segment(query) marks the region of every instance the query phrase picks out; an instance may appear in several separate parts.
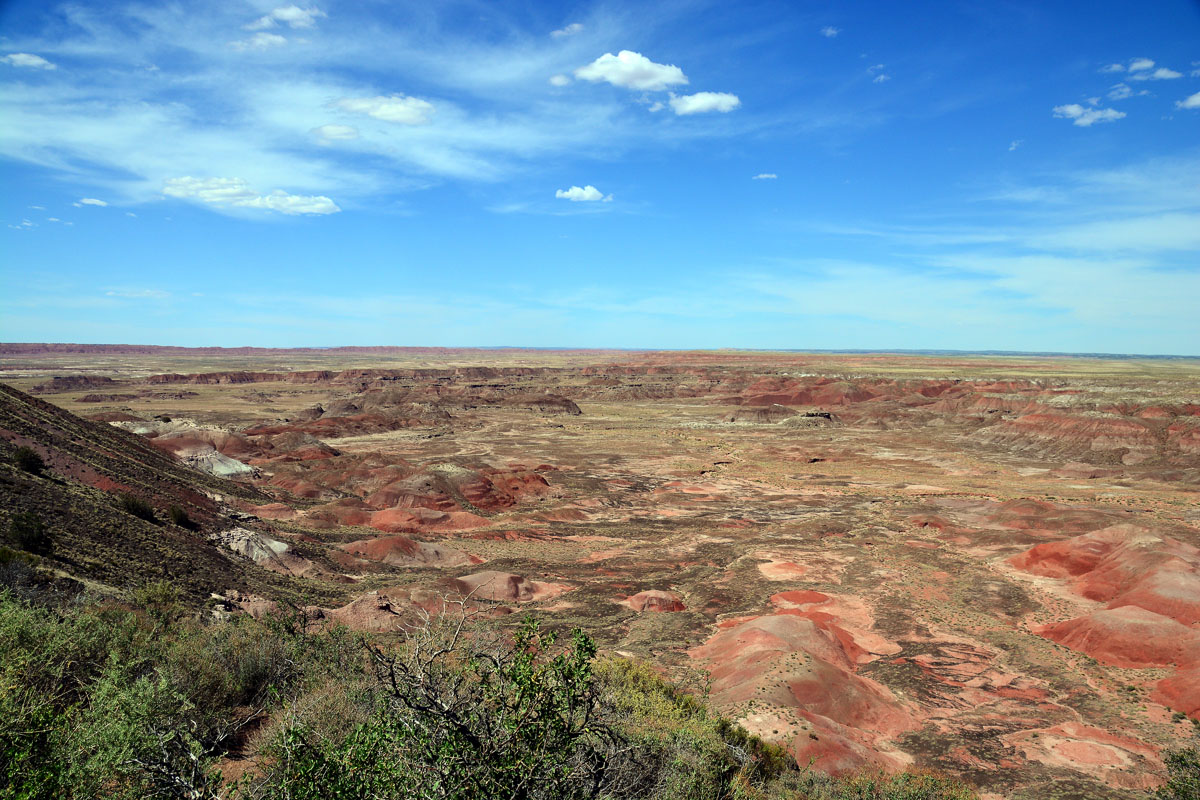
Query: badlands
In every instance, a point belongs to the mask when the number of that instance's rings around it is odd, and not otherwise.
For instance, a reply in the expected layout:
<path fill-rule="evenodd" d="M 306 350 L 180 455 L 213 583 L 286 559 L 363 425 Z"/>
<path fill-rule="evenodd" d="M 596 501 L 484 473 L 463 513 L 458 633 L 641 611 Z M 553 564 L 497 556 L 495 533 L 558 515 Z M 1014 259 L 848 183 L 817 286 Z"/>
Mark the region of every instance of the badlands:
<path fill-rule="evenodd" d="M 52 470 L 99 492 L 134 492 L 159 509 L 184 506 L 197 529 L 173 544 L 149 527 L 136 549 L 123 539 L 125 566 L 107 562 L 94 525 L 62 533 L 63 572 L 118 588 L 136 584 L 150 563 L 217 614 L 259 613 L 284 599 L 303 604 L 311 616 L 383 633 L 462 596 L 495 617 L 535 615 L 554 628 L 583 627 L 604 650 L 648 660 L 668 675 L 707 686 L 709 702 L 756 733 L 786 746 L 800 764 L 838 774 L 866 768 L 929 767 L 963 777 L 989 798 L 1135 798 L 1163 780 L 1162 753 L 1186 741 L 1200 705 L 1200 360 L 831 353 L 464 350 L 378 348 L 274 351 L 3 344 L 0 440 L 37 449 Z M 31 501 L 9 486 L 5 512 Z"/>

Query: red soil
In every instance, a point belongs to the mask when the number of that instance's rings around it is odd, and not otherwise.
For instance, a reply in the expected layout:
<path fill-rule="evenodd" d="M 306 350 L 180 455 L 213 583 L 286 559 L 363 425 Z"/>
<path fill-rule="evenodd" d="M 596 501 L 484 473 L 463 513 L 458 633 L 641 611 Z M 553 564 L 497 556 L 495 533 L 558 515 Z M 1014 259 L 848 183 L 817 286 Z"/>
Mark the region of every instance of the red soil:
<path fill-rule="evenodd" d="M 1172 619 L 1136 606 L 1124 606 L 1119 608 L 1096 611 L 1085 616 L 1038 628 L 1034 632 L 1072 649 L 1086 653 L 1106 665 L 1137 668 L 1174 665 L 1183 666 L 1200 663 L 1200 630 L 1182 624 Z"/>

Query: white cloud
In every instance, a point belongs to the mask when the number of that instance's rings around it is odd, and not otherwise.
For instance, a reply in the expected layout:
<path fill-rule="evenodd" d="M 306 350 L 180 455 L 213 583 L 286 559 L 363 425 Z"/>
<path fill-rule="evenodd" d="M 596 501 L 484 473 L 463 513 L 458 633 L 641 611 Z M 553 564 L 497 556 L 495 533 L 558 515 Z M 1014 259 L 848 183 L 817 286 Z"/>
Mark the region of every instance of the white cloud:
<path fill-rule="evenodd" d="M 13 53 L 0 57 L 0 62 L 6 63 L 16 67 L 32 68 L 51 70 L 57 69 L 57 65 L 37 55 L 28 53 Z"/>
<path fill-rule="evenodd" d="M 49 222 L 61 222 L 61 219 L 56 217 L 48 217 L 47 220 Z"/>
<path fill-rule="evenodd" d="M 304 9 L 292 5 L 275 8 L 272 12 L 245 26 L 245 30 L 260 30 L 274 27 L 281 22 L 286 24 L 293 28 L 311 28 L 315 26 L 315 19 L 327 16 L 324 12 L 315 7 Z"/>
<path fill-rule="evenodd" d="M 312 133 L 315 134 L 322 143 L 329 143 L 334 141 L 358 139 L 360 135 L 358 129 L 352 126 L 333 124 L 326 124 L 313 129 Z"/>
<path fill-rule="evenodd" d="M 820 29 L 820 33 L 827 38 L 834 38 L 842 31 L 834 26 L 826 26 Z"/>
<path fill-rule="evenodd" d="M 1088 127 L 1097 122 L 1111 122 L 1125 117 L 1126 113 L 1110 109 L 1086 108 L 1078 104 L 1070 104 L 1054 107 L 1053 112 L 1055 117 L 1073 120 L 1074 125 L 1082 127 Z"/>
<path fill-rule="evenodd" d="M 1023 140 L 1013 140 L 1010 144 L 1008 148 L 1009 153 L 1017 149 L 1023 144 Z"/>
<path fill-rule="evenodd" d="M 1165 67 L 1159 67 L 1152 72 L 1146 71 L 1142 71 L 1129 76 L 1130 80 L 1144 81 L 1147 80 L 1168 80 L 1182 77 L 1182 73 L 1176 71 Z"/>
<path fill-rule="evenodd" d="M 341 98 L 333 102 L 333 106 L 350 113 L 364 114 L 385 121 L 408 125 L 423 125 L 429 123 L 435 107 L 430 103 L 421 99 L 400 94 L 388 96 L 353 98 Z"/>
<path fill-rule="evenodd" d="M 701 92 L 689 95 L 677 96 L 672 93 L 669 100 L 670 105 L 676 115 L 688 115 L 700 113 L 715 112 L 726 113 L 740 107 L 741 101 L 737 96 L 730 93 Z"/>
<path fill-rule="evenodd" d="M 569 76 L 562 74 L 555 74 L 548 81 L 550 85 L 557 87 L 564 87 L 571 83 L 571 79 Z"/>
<path fill-rule="evenodd" d="M 280 35 L 272 33 L 261 32 L 256 34 L 248 39 L 230 42 L 230 46 L 236 50 L 242 51 L 250 49 L 255 49 L 262 50 L 283 45 L 287 42 L 286 38 Z"/>
<path fill-rule="evenodd" d="M 109 206 L 106 201 L 94 198 L 81 198 L 77 205 L 86 205 L 104 207 Z"/>
<path fill-rule="evenodd" d="M 773 173 L 761 173 L 752 177 L 752 180 L 773 180 L 778 178 L 777 174 Z"/>
<path fill-rule="evenodd" d="M 589 184 L 584 187 L 572 186 L 568 189 L 564 190 L 556 190 L 555 195 L 556 198 L 568 200 L 572 202 L 595 202 L 599 201 L 608 202 L 612 202 L 612 194 L 606 196 L 593 186 Z"/>
<path fill-rule="evenodd" d="M 553 37 L 558 38 L 566 37 L 575 35 L 581 32 L 584 27 L 581 23 L 575 22 L 567 25 L 560 29 L 552 31 L 550 35 Z"/>
<path fill-rule="evenodd" d="M 653 113 L 656 113 L 663 110 L 666 106 L 660 101 L 656 101 L 648 106 L 648 110 Z"/>
<path fill-rule="evenodd" d="M 1126 99 L 1127 98 L 1133 96 L 1134 92 L 1128 85 L 1122 82 L 1113 86 L 1107 94 L 1108 98 L 1114 100 Z"/>
<path fill-rule="evenodd" d="M 1176 102 L 1176 107 L 1182 109 L 1200 109 L 1200 91 L 1194 94 L 1181 101 Z"/>
<path fill-rule="evenodd" d="M 891 79 L 890 75 L 882 73 L 873 78 L 873 83 L 882 83 L 887 81 Z"/>
<path fill-rule="evenodd" d="M 163 188 L 163 194 L 176 198 L 194 200 L 213 205 L 266 209 L 289 215 L 312 214 L 333 214 L 341 210 L 330 198 L 323 196 L 308 196 L 292 195 L 277 189 L 267 195 L 260 195 L 249 187 L 247 182 L 240 178 L 199 178 L 186 176 L 167 180 Z"/>
<path fill-rule="evenodd" d="M 688 84 L 688 79 L 678 66 L 655 63 L 639 53 L 623 49 L 616 55 L 606 53 L 591 63 L 575 70 L 574 74 L 578 78 L 594 82 L 605 81 L 613 85 L 631 89 L 647 91 L 662 91 L 673 85 Z"/>
<path fill-rule="evenodd" d="M 1147 70 L 1152 68 L 1156 65 L 1153 60 L 1146 58 L 1139 58 L 1131 61 L 1129 67 L 1129 71 L 1133 72 Z"/>
<path fill-rule="evenodd" d="M 171 296 L 169 292 L 156 289 L 136 289 L 118 288 L 105 291 L 106 296 L 133 299 L 154 299 L 161 300 L 169 298 Z"/>
<path fill-rule="evenodd" d="M 1098 70 L 1102 73 L 1112 73 L 1125 71 L 1125 66 L 1118 63 L 1112 63 Z"/>

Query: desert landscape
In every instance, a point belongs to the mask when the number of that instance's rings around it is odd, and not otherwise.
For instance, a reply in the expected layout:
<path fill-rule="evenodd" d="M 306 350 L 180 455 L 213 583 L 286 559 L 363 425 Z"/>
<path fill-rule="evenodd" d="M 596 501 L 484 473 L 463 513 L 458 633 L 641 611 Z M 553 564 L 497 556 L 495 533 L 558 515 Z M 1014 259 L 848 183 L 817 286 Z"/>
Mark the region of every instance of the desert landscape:
<path fill-rule="evenodd" d="M 1136 798 L 1163 782 L 1163 753 L 1184 741 L 1200 715 L 1200 365 L 1198 359 L 743 351 L 599 351 L 370 348 L 279 350 L 1 344 L 0 435 L 4 449 L 33 448 L 57 483 L 6 470 L 1 514 L 43 513 L 54 542 L 53 569 L 90 586 L 122 592 L 159 575 L 176 583 L 206 615 L 262 614 L 282 601 L 301 605 L 311 619 L 384 635 L 460 596 L 501 620 L 533 615 L 551 629 L 584 629 L 605 653 L 646 661 L 666 676 L 705 685 L 710 705 L 791 754 L 798 764 L 833 774 L 929 767 L 963 779 L 987 798 Z M 182 507 L 192 528 L 158 528 L 108 510 L 115 494 L 135 494 L 160 513 Z"/>

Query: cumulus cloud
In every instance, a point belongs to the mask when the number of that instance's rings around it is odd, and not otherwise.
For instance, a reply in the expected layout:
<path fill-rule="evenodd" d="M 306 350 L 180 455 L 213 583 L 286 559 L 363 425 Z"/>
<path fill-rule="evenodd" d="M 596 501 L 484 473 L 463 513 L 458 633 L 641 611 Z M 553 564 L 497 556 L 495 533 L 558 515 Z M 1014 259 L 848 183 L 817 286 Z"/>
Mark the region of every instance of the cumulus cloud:
<path fill-rule="evenodd" d="M 584 187 L 572 186 L 568 189 L 564 190 L 556 190 L 555 195 L 556 198 L 568 200 L 572 202 L 595 202 L 600 201 L 607 202 L 611 202 L 612 198 L 611 194 L 606 196 L 593 186 L 589 184 Z"/>
<path fill-rule="evenodd" d="M 1142 71 L 1150 69 L 1154 67 L 1156 63 L 1152 60 L 1147 58 L 1138 58 L 1132 60 L 1128 68 L 1130 72 Z"/>
<path fill-rule="evenodd" d="M 741 105 L 740 100 L 736 95 L 729 93 L 707 92 L 700 92 L 695 94 L 678 96 L 670 94 L 669 104 L 676 115 L 687 115 L 711 112 L 728 113 Z"/>
<path fill-rule="evenodd" d="M 1125 71 L 1125 66 L 1119 63 L 1112 63 L 1098 70 L 1103 73 L 1113 73 Z"/>
<path fill-rule="evenodd" d="M 290 5 L 277 8 L 268 14 L 243 27 L 247 30 L 260 30 L 274 27 L 281 22 L 293 28 L 311 28 L 315 26 L 315 19 L 327 16 L 324 12 L 315 7 L 303 9 L 294 5 Z"/>
<path fill-rule="evenodd" d="M 242 51 L 251 49 L 262 50 L 283 45 L 287 42 L 286 38 L 280 35 L 272 33 L 260 32 L 249 38 L 244 40 L 232 41 L 229 45 L 236 50 Z"/>
<path fill-rule="evenodd" d="M 1098 122 L 1111 122 L 1125 117 L 1126 113 L 1111 109 L 1087 108 L 1078 104 L 1068 104 L 1053 108 L 1054 117 L 1072 119 L 1075 126 L 1088 127 Z"/>
<path fill-rule="evenodd" d="M 104 207 L 109 206 L 106 201 L 94 198 L 85 198 L 87 197 L 81 199 L 73 205 L 79 206 L 86 205 Z"/>
<path fill-rule="evenodd" d="M 11 53 L 0 58 L 0 62 L 6 63 L 12 66 L 18 67 L 51 70 L 57 69 L 57 65 L 37 55 L 28 53 Z"/>
<path fill-rule="evenodd" d="M 563 87 L 571 83 L 571 79 L 569 76 L 562 74 L 557 74 L 549 78 L 550 85 L 557 87 Z"/>
<path fill-rule="evenodd" d="M 334 141 L 355 139 L 359 137 L 359 132 L 357 128 L 351 126 L 335 124 L 326 124 L 313 129 L 312 133 L 323 143 L 328 143 Z"/>
<path fill-rule="evenodd" d="M 577 78 L 594 82 L 604 81 L 616 86 L 643 91 L 662 91 L 673 85 L 688 85 L 688 79 L 680 68 L 674 65 L 659 64 L 634 51 L 622 50 L 616 55 L 606 53 L 591 63 L 575 70 L 574 74 Z"/>
<path fill-rule="evenodd" d="M 581 32 L 584 27 L 581 23 L 575 22 L 567 25 L 560 29 L 552 31 L 550 35 L 553 37 L 558 38 L 566 37 L 575 35 Z"/>
<path fill-rule="evenodd" d="M 778 178 L 777 174 L 773 173 L 761 173 L 752 177 L 752 180 L 773 180 Z"/>
<path fill-rule="evenodd" d="M 820 33 L 827 38 L 834 38 L 842 31 L 834 26 L 826 26 L 820 29 Z"/>
<path fill-rule="evenodd" d="M 1176 102 L 1176 107 L 1182 109 L 1200 109 L 1200 91 L 1194 94 L 1181 101 Z"/>
<path fill-rule="evenodd" d="M 1129 79 L 1137 81 L 1156 80 L 1168 80 L 1182 77 L 1182 73 L 1165 67 L 1160 67 L 1151 72 L 1147 70 L 1130 74 Z"/>
<path fill-rule="evenodd" d="M 168 179 L 164 184 L 163 193 L 168 196 L 215 205 L 265 209 L 289 215 L 338 213 L 341 209 L 329 198 L 324 196 L 308 196 L 292 195 L 278 189 L 264 196 L 252 189 L 243 178 L 199 178 L 187 176 Z"/>
<path fill-rule="evenodd" d="M 873 80 L 874 83 L 882 83 L 892 79 L 889 74 L 879 74 L 874 77 Z"/>
<path fill-rule="evenodd" d="M 333 106 L 349 113 L 363 114 L 384 121 L 408 125 L 421 125 L 429 123 L 435 107 L 427 101 L 401 94 L 394 94 L 389 96 L 382 96 L 358 98 L 341 98 L 333 102 Z"/>

